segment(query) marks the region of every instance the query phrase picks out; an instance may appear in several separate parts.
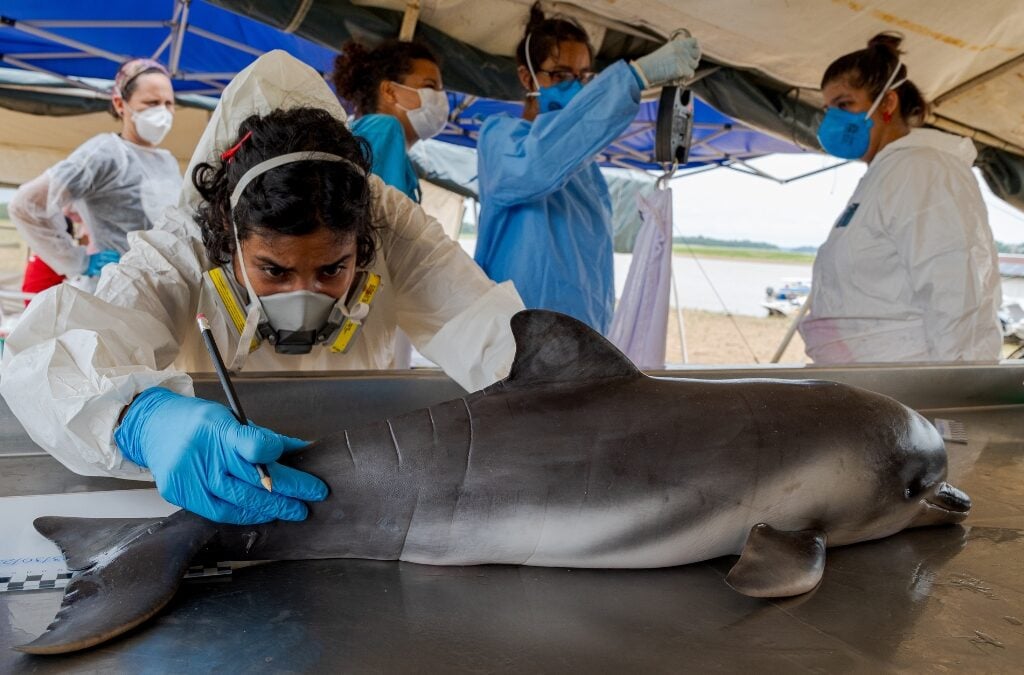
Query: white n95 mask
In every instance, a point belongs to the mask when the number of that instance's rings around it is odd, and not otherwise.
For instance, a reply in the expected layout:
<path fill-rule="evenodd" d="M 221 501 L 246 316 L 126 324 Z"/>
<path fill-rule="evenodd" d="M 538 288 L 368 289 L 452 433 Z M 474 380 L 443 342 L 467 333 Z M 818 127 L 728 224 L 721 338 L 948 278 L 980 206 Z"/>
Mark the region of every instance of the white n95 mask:
<path fill-rule="evenodd" d="M 406 112 L 409 121 L 419 139 L 426 139 L 434 137 L 443 131 L 448 120 L 450 109 L 447 95 L 444 91 L 430 88 L 413 88 L 393 81 L 395 85 L 418 93 L 421 103 L 419 107 L 410 109 L 397 104 L 399 108 Z"/>
<path fill-rule="evenodd" d="M 147 108 L 141 111 L 135 111 L 130 108 L 136 131 L 143 140 L 153 145 L 159 145 L 172 128 L 173 120 L 173 113 L 166 107 L 161 105 Z"/>

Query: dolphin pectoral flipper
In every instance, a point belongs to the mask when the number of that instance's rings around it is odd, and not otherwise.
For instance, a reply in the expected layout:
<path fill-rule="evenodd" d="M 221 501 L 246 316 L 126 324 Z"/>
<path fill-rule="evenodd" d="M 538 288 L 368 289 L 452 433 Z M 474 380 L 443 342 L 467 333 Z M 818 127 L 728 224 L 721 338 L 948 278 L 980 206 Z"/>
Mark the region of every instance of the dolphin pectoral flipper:
<path fill-rule="evenodd" d="M 791 532 L 777 530 L 763 522 L 752 527 L 740 558 L 727 575 L 726 582 L 738 592 L 754 597 L 786 597 L 802 594 L 813 590 L 821 580 L 825 565 L 826 535 L 824 531 L 814 529 Z"/>
<path fill-rule="evenodd" d="M 172 598 L 191 561 L 207 542 L 217 534 L 216 525 L 186 512 L 178 512 L 164 519 L 102 519 L 47 517 L 35 520 L 36 529 L 59 545 L 73 568 L 80 570 L 66 587 L 61 607 L 54 620 L 43 634 L 32 642 L 14 648 L 30 654 L 58 654 L 91 647 L 129 630 L 154 615 Z"/>

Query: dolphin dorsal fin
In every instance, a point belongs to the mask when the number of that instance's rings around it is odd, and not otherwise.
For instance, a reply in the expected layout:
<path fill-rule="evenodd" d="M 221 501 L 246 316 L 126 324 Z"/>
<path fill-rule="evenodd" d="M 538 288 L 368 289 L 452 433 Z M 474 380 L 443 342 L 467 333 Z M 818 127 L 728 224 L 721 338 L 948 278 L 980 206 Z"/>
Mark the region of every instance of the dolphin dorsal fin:
<path fill-rule="evenodd" d="M 585 324 L 569 316 L 548 310 L 524 310 L 511 317 L 511 327 L 516 345 L 516 354 L 509 376 L 505 381 L 505 388 L 557 382 L 575 382 L 616 377 L 637 376 L 641 374 L 634 364 L 610 342 Z"/>

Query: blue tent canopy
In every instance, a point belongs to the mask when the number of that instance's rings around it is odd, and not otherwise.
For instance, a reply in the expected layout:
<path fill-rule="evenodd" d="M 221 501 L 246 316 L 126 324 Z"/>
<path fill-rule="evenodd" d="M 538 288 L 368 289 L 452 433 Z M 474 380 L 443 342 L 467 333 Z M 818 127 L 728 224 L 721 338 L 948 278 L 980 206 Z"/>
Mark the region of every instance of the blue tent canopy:
<path fill-rule="evenodd" d="M 83 2 L 76 0 L 5 0 L 0 7 L 0 61 L 10 66 L 76 78 L 86 77 L 111 79 L 122 61 L 132 57 L 152 57 L 167 65 L 173 76 L 176 91 L 216 95 L 235 74 L 264 52 L 281 48 L 321 71 L 329 70 L 334 52 L 309 41 L 201 1 L 183 2 L 179 0 L 105 0 L 101 2 Z"/>
<path fill-rule="evenodd" d="M 690 162 L 684 168 L 742 160 L 773 153 L 790 153 L 802 151 L 799 147 L 756 131 L 720 113 L 698 99 L 695 98 L 693 142 L 690 153 Z M 658 169 L 665 168 L 654 161 L 653 154 L 658 107 L 657 101 L 642 103 L 638 115 L 622 135 L 599 155 L 601 165 L 612 167 L 646 169 Z M 480 127 L 486 118 L 496 114 L 521 115 L 522 103 L 477 98 L 454 93 L 449 95 L 449 102 L 453 113 L 451 121 L 438 140 L 475 148 Z"/>
<path fill-rule="evenodd" d="M 94 83 L 79 78 L 111 78 L 122 60 L 140 56 L 153 57 L 169 66 L 177 93 L 217 95 L 232 77 L 259 55 L 271 49 L 283 49 L 322 72 L 330 71 L 335 51 L 200 0 L 156 0 L 139 4 L 136 0 L 107 0 L 101 3 L 86 3 L 69 0 L 5 0 L 0 11 L 0 64 L 56 75 L 87 89 L 103 90 Z M 756 131 L 697 101 L 691 166 L 728 163 L 775 152 L 801 152 L 801 148 Z M 647 169 L 658 169 L 653 156 L 657 102 L 643 103 L 640 113 L 623 135 L 601 154 L 603 165 Z M 522 104 L 452 93 L 453 119 L 440 140 L 473 147 L 480 124 L 489 115 L 502 113 L 519 115 Z"/>

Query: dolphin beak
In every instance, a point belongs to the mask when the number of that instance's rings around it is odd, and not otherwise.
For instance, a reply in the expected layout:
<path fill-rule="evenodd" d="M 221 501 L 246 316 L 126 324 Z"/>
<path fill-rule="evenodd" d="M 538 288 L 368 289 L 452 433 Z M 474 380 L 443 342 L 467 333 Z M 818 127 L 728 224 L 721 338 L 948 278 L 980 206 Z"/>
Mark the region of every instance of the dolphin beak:
<path fill-rule="evenodd" d="M 908 527 L 959 523 L 967 517 L 971 508 L 971 499 L 966 493 L 943 481 L 932 495 L 921 500 L 922 509 Z"/>

